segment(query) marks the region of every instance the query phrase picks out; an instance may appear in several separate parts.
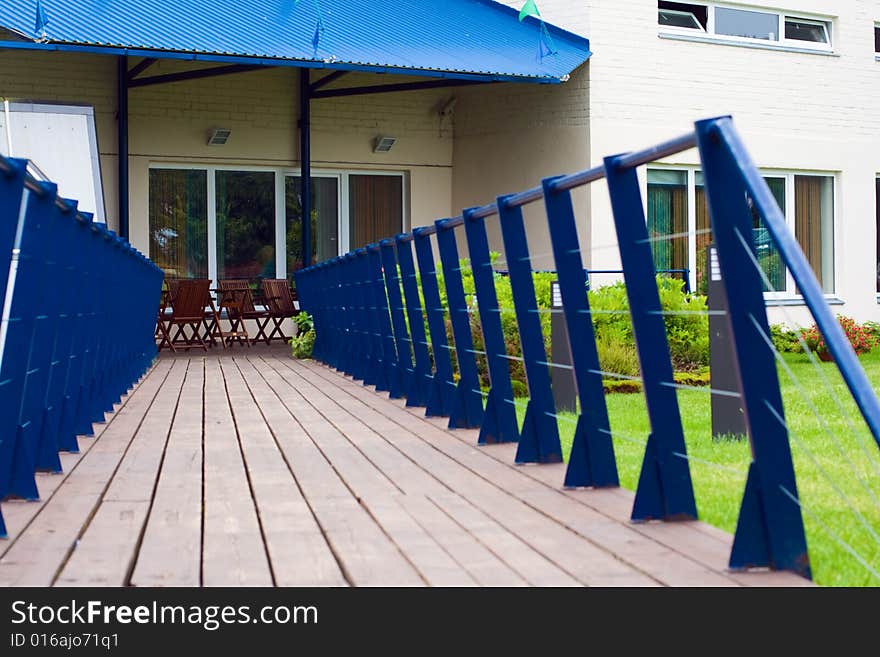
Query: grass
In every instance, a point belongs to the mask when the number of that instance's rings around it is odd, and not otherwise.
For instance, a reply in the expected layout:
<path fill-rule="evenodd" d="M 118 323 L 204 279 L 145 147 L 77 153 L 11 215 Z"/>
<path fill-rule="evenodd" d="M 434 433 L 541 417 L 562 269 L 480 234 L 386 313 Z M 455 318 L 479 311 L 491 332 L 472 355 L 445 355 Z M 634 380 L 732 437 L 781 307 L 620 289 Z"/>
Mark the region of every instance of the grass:
<path fill-rule="evenodd" d="M 833 363 L 812 364 L 805 354 L 784 354 L 784 358 L 793 378 L 782 365 L 778 368 L 805 527 L 814 581 L 825 586 L 880 586 L 880 450 L 868 430 Z M 710 396 L 707 391 L 679 390 L 678 397 L 700 519 L 732 533 L 735 529 L 751 456 L 748 441 L 711 439 Z M 612 394 L 606 396 L 621 483 L 626 489 L 636 489 L 649 427 L 644 399 L 641 394 Z M 859 358 L 875 390 L 880 390 L 880 348 Z M 562 415 L 558 424 L 565 455 L 570 449 L 576 415 Z M 525 408 L 519 404 L 520 422 Z"/>

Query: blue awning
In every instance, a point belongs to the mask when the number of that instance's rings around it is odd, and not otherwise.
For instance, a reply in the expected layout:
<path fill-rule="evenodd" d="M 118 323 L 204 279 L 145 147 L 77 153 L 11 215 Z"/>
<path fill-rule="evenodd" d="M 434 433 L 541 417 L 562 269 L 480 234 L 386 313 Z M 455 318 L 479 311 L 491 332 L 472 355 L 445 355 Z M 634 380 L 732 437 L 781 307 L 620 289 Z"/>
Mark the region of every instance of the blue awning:
<path fill-rule="evenodd" d="M 489 0 L 157 0 L 41 0 L 42 12 L 38 12 L 37 0 L 1 0 L 0 27 L 9 31 L 5 37 L 0 32 L 0 48 L 85 51 L 207 61 L 412 74 L 431 77 L 554 83 L 563 81 L 590 57 L 589 40 L 530 17 L 520 23 L 515 9 Z"/>

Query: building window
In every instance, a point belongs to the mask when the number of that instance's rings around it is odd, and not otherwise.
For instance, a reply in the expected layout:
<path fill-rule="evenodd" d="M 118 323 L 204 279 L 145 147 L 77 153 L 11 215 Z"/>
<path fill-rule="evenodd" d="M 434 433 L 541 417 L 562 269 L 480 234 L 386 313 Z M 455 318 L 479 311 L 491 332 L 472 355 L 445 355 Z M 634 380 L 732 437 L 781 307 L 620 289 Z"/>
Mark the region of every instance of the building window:
<path fill-rule="evenodd" d="M 880 55 L 880 26 L 875 25 L 874 30 L 874 42 L 875 54 Z"/>
<path fill-rule="evenodd" d="M 275 206 L 274 173 L 263 171 L 217 171 L 215 180 L 217 273 L 218 279 L 275 279 Z"/>
<path fill-rule="evenodd" d="M 295 172 L 277 168 L 249 168 L 245 170 L 231 170 L 212 166 L 184 168 L 157 164 L 149 168 L 149 255 L 171 278 L 188 277 L 227 279 L 289 278 L 303 266 L 301 177 Z M 405 201 L 404 173 L 315 171 L 312 179 L 311 244 L 311 262 L 319 262 L 404 231 Z"/>
<path fill-rule="evenodd" d="M 702 5 L 660 1 L 658 4 L 658 19 L 661 26 L 668 27 L 692 29 L 699 30 L 705 32 L 707 28 L 707 20 L 708 16 L 707 7 Z"/>
<path fill-rule="evenodd" d="M 312 177 L 311 222 L 311 237 L 312 263 L 320 262 L 339 255 L 339 177 Z M 289 277 L 303 266 L 302 223 L 302 178 L 298 176 L 286 176 L 286 247 L 287 273 Z"/>
<path fill-rule="evenodd" d="M 833 292 L 834 287 L 833 178 L 829 176 L 809 175 L 794 175 L 795 227 L 795 235 L 816 275 L 821 286 L 826 293 Z"/>
<path fill-rule="evenodd" d="M 689 268 L 688 246 L 689 242 L 688 217 L 688 172 L 676 170 L 648 169 L 647 220 L 649 237 L 651 241 L 655 267 L 658 272 L 670 272 L 674 270 L 684 270 Z"/>
<path fill-rule="evenodd" d="M 785 292 L 787 287 L 786 270 L 780 254 L 771 237 L 766 227 L 766 223 L 756 209 L 752 207 L 752 233 L 756 251 L 756 257 L 763 274 L 765 292 Z M 765 176 L 764 179 L 782 213 L 786 217 L 786 177 Z"/>
<path fill-rule="evenodd" d="M 648 229 L 657 270 L 688 270 L 690 286 L 697 292 L 705 294 L 707 289 L 707 272 L 706 249 L 712 240 L 708 209 L 702 172 L 694 169 L 655 169 L 648 169 L 647 214 Z M 826 294 L 834 292 L 834 176 L 794 173 L 767 173 L 764 179 L 781 210 L 789 228 L 794 234 Z M 791 296 L 796 293 L 795 286 L 769 233 L 762 217 L 754 210 L 752 228 L 757 260 L 763 273 L 765 291 L 774 295 Z M 880 236 L 878 236 L 878 291 L 880 291 Z M 880 230 L 880 210 L 878 210 L 878 230 Z"/>
<path fill-rule="evenodd" d="M 803 19 L 797 19 L 786 17 L 785 22 L 785 38 L 789 40 L 801 41 L 824 44 L 829 44 L 829 39 L 827 26 L 826 22 Z"/>
<path fill-rule="evenodd" d="M 715 34 L 773 41 L 779 40 L 779 15 L 756 11 L 725 8 L 726 7 L 717 7 L 714 14 L 715 20 Z"/>
<path fill-rule="evenodd" d="M 351 174 L 349 178 L 349 222 L 350 248 L 355 249 L 400 233 L 403 222 L 403 180 L 401 176 L 393 175 L 371 175 Z"/>
<path fill-rule="evenodd" d="M 151 169 L 149 173 L 149 254 L 154 263 L 165 272 L 166 277 L 173 278 L 195 277 L 204 278 L 208 276 L 207 200 L 207 170 L 196 170 Z"/>
<path fill-rule="evenodd" d="M 880 177 L 878 177 L 875 182 L 875 205 L 876 219 L 877 235 L 876 239 L 877 247 L 877 292 L 880 293 Z"/>
<path fill-rule="evenodd" d="M 831 45 L 831 20 L 817 17 L 795 16 L 778 11 L 741 8 L 712 3 L 704 4 L 681 3 L 658 1 L 658 22 L 663 32 L 669 34 L 683 34 L 702 32 L 719 40 L 752 42 L 757 43 L 761 42 L 798 48 L 829 49 Z"/>

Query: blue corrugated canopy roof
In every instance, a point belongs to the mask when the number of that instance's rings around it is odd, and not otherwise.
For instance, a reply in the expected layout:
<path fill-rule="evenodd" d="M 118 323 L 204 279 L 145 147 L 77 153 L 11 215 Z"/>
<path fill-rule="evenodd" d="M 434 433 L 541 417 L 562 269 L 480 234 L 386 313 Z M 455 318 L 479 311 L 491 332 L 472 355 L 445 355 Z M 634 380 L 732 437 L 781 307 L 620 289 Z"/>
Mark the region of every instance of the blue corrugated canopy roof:
<path fill-rule="evenodd" d="M 532 82 L 560 82 L 590 57 L 589 40 L 531 18 L 520 22 L 514 9 L 490 0 L 133 0 L 42 0 L 43 20 L 38 17 L 37 0 L 1 0 L 0 26 L 20 35 L 20 39 L 1 41 L 0 47 L 101 52 L 199 60 L 404 73 L 428 76 Z"/>

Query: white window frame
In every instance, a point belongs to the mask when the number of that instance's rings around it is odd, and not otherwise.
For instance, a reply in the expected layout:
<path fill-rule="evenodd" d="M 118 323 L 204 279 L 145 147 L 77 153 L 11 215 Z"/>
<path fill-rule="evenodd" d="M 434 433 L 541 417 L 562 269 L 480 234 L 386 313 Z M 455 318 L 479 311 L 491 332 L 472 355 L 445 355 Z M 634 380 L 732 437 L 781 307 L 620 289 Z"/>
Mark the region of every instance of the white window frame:
<path fill-rule="evenodd" d="M 833 282 L 832 291 L 824 293 L 827 299 L 837 299 L 837 290 L 839 278 L 839 260 L 838 255 L 839 235 L 839 187 L 837 172 L 787 169 L 759 169 L 762 178 L 783 178 L 785 182 L 785 222 L 791 233 L 795 235 L 795 176 L 828 177 L 832 179 L 832 233 L 834 242 L 832 252 L 833 263 L 832 270 Z M 696 250 L 696 175 L 703 167 L 692 165 L 670 165 L 653 163 L 647 166 L 642 191 L 643 197 L 647 199 L 647 169 L 674 171 L 683 171 L 687 173 L 687 190 L 688 262 L 690 288 L 696 291 L 696 275 L 697 271 Z M 794 300 L 802 300 L 802 296 L 795 293 L 796 287 L 794 279 L 786 266 L 786 291 L 764 292 L 766 301 L 790 302 Z"/>
<path fill-rule="evenodd" d="M 252 165 L 227 164 L 223 165 L 188 162 L 150 162 L 148 169 L 206 171 L 207 239 L 208 278 L 216 282 L 218 272 L 216 218 L 216 175 L 218 171 L 268 172 L 274 173 L 275 187 L 275 230 L 276 278 L 287 278 L 286 243 L 286 215 L 285 183 L 288 176 L 301 177 L 301 167 L 275 167 Z M 337 217 L 338 255 L 346 254 L 350 249 L 349 225 L 350 221 L 349 194 L 349 175 L 396 176 L 401 178 L 402 223 L 400 232 L 404 232 L 410 215 L 407 179 L 408 171 L 361 169 L 336 169 L 312 168 L 312 177 L 337 179 L 339 195 L 339 209 Z"/>
<path fill-rule="evenodd" d="M 696 23 L 696 26 L 691 28 L 678 26 L 670 26 L 666 25 L 660 26 L 665 30 L 681 30 L 689 33 L 695 30 L 705 34 L 706 30 L 693 13 L 679 10 L 665 9 L 660 9 L 658 6 L 658 22 L 659 20 L 659 13 L 663 12 L 680 16 L 688 16 L 692 17 Z M 687 3 L 690 4 L 698 4 L 696 3 Z"/>
<path fill-rule="evenodd" d="M 675 27 L 658 25 L 660 35 L 681 36 L 703 41 L 707 40 L 720 43 L 745 44 L 773 49 L 800 50 L 814 50 L 820 52 L 832 52 L 834 41 L 834 17 L 827 16 L 803 14 L 751 5 L 738 5 L 721 2 L 685 2 L 689 4 L 707 8 L 707 29 Z M 762 13 L 777 16 L 777 39 L 773 40 L 734 36 L 715 33 L 715 12 L 716 8 Z M 787 20 L 791 20 L 820 25 L 824 28 L 827 43 L 821 43 L 785 38 L 785 25 Z"/>

